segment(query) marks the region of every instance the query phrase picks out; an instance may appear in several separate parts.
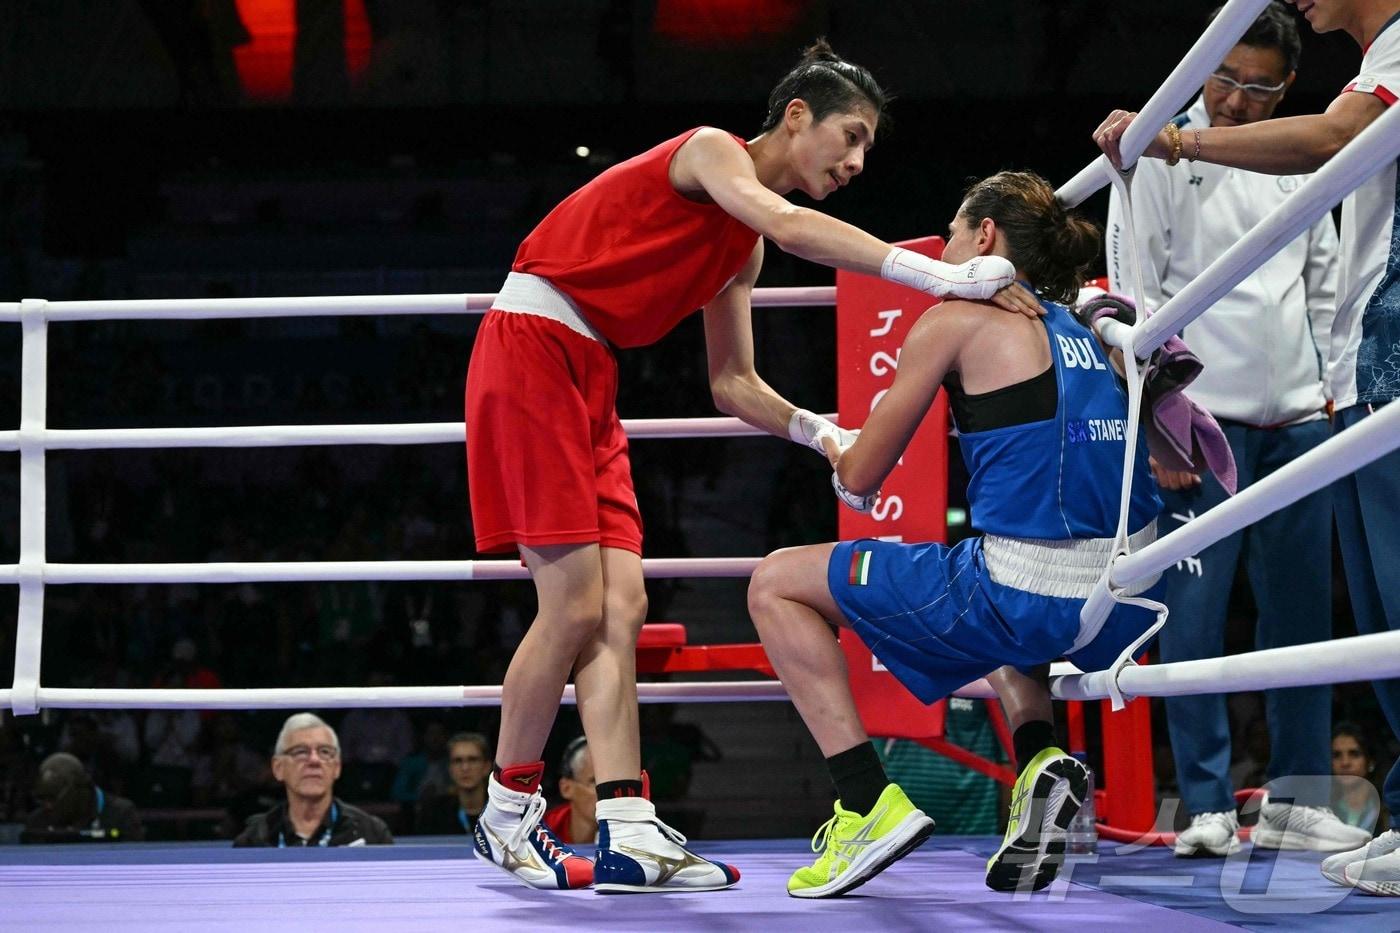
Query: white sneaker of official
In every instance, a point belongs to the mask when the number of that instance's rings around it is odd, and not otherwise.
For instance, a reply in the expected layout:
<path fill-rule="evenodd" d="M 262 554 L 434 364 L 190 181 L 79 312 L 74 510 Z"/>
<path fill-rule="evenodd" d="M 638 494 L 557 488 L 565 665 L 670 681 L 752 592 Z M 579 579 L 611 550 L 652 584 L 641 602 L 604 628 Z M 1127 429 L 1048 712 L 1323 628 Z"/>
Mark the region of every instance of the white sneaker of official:
<path fill-rule="evenodd" d="M 1382 896 L 1400 896 L 1400 851 L 1393 851 L 1389 853 L 1350 864 L 1344 870 L 1345 879 L 1351 886 L 1364 893 Z"/>
<path fill-rule="evenodd" d="M 1365 829 L 1349 825 L 1340 820 L 1330 808 L 1270 802 L 1266 799 L 1260 809 L 1258 822 L 1253 831 L 1251 838 L 1256 847 L 1269 849 L 1338 852 L 1351 850 L 1366 845 L 1372 834 Z"/>
<path fill-rule="evenodd" d="M 1352 882 L 1346 871 L 1347 867 L 1356 866 L 1354 873 L 1360 875 L 1360 864 L 1400 851 L 1400 831 L 1390 830 L 1371 840 L 1367 844 L 1355 849 L 1330 856 L 1321 863 L 1320 870 L 1327 879 L 1341 885 L 1351 886 Z"/>
<path fill-rule="evenodd" d="M 1231 810 L 1200 813 L 1193 816 L 1189 827 L 1177 835 L 1174 850 L 1175 856 L 1187 858 L 1227 857 L 1240 849 L 1240 843 L 1238 838 L 1239 824 L 1236 812 Z"/>

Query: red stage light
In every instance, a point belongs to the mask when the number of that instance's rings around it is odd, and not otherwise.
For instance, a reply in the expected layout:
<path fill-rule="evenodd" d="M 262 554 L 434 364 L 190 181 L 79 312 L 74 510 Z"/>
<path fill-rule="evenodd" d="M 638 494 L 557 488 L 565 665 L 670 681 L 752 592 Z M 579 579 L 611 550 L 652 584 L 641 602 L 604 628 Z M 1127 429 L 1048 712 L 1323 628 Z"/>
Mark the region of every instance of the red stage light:
<path fill-rule="evenodd" d="M 810 0 L 657 0 L 654 30 L 659 35 L 685 43 L 700 46 L 720 46 L 763 39 L 784 34 L 796 26 Z"/>

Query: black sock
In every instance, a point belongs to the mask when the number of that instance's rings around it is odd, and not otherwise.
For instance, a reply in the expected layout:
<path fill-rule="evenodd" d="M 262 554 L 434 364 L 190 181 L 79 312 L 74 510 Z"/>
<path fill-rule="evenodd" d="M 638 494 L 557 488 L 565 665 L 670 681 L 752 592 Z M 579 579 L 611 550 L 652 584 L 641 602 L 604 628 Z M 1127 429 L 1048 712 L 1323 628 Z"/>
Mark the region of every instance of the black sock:
<path fill-rule="evenodd" d="M 847 810 L 863 814 L 870 813 L 889 781 L 872 743 L 867 741 L 825 759 L 842 807 Z"/>
<path fill-rule="evenodd" d="M 1019 768 L 1024 768 L 1028 762 L 1045 749 L 1055 746 L 1057 741 L 1052 723 L 1044 720 L 1031 720 L 1016 729 L 1013 736 L 1013 745 Z"/>
<path fill-rule="evenodd" d="M 602 800 L 617 798 L 636 797 L 643 797 L 643 781 L 639 780 L 621 780 L 598 783 L 596 787 L 597 799 Z"/>

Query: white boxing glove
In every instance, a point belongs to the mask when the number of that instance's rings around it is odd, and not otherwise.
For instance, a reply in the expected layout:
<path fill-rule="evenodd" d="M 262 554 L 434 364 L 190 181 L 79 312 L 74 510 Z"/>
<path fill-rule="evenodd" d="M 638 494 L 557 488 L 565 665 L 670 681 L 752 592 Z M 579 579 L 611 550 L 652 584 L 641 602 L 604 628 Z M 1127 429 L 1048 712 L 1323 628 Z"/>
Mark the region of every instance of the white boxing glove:
<path fill-rule="evenodd" d="M 788 429 L 790 439 L 796 443 L 806 445 L 826 457 L 826 450 L 823 444 L 823 438 L 830 437 L 834 440 L 842 453 L 855 442 L 859 432 L 849 431 L 841 428 L 829 420 L 804 409 L 795 410 L 790 418 Z"/>
<path fill-rule="evenodd" d="M 894 247 L 882 262 L 881 277 L 939 297 L 954 297 L 985 300 L 1015 281 L 1015 267 L 1008 259 L 995 255 L 981 256 L 955 266 L 906 249 Z"/>
<path fill-rule="evenodd" d="M 879 496 L 878 491 L 868 496 L 859 496 L 853 493 L 841 483 L 837 474 L 833 471 L 831 479 L 835 493 L 842 503 L 848 507 L 858 512 L 869 512 L 874 506 Z"/>

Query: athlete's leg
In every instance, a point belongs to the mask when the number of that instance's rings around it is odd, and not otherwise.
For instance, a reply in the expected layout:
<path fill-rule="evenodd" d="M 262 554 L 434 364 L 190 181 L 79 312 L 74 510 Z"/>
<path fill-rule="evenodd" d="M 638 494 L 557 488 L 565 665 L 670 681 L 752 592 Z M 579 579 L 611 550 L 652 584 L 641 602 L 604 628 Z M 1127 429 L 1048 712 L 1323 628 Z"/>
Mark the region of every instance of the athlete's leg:
<path fill-rule="evenodd" d="M 636 678 L 636 642 L 648 608 L 640 555 L 620 548 L 604 547 L 600 548 L 602 575 L 601 623 L 593 629 L 577 656 L 575 680 L 579 713 L 588 739 L 597 782 L 638 781 L 641 773 Z"/>
<path fill-rule="evenodd" d="M 1009 666 L 1003 666 L 987 676 L 987 680 L 996 692 L 1013 734 L 1023 726 L 1035 722 L 1053 723 L 1053 708 L 1048 683 L 1048 665 L 1044 665 L 1027 674 Z M 1023 766 L 1030 758 L 1026 758 L 1019 763 Z M 1019 759 L 1023 750 L 1017 749 Z"/>
<path fill-rule="evenodd" d="M 500 737 L 496 760 L 503 767 L 539 760 L 555 717 L 562 692 L 577 658 L 604 620 L 604 586 L 600 548 L 595 544 L 520 547 L 523 560 L 530 571 L 538 599 L 538 612 L 513 656 L 503 683 Z"/>
<path fill-rule="evenodd" d="M 838 896 L 859 886 L 917 847 L 934 831 L 933 821 L 913 805 L 901 789 L 890 783 L 861 723 L 849 685 L 846 663 L 832 626 L 848 624 L 831 593 L 826 579 L 834 543 L 781 550 L 763 559 L 752 577 L 748 594 L 749 610 L 769 658 L 826 759 L 839 796 L 833 818 L 823 829 L 826 845 L 817 862 L 792 874 L 787 887 L 792 896 L 811 898 Z"/>
<path fill-rule="evenodd" d="M 580 888 L 593 882 L 593 865 L 556 840 L 541 821 L 545 806 L 539 787 L 543 773 L 542 750 L 557 712 L 562 691 L 577 656 L 603 620 L 602 564 L 597 543 L 520 548 L 539 597 L 537 614 L 511 661 L 502 689 L 502 721 L 497 759 L 499 770 L 488 781 L 488 804 L 474 830 L 476 853 L 529 886 L 540 888 Z"/>
<path fill-rule="evenodd" d="M 599 830 L 597 855 L 594 867 L 595 890 L 606 893 L 667 891 L 671 890 L 706 891 L 723 889 L 736 883 L 740 875 L 734 867 L 700 858 L 682 847 L 686 839 L 663 828 L 653 804 L 642 793 L 636 674 L 636 642 L 648 608 L 640 554 L 625 548 L 606 546 L 600 548 L 602 588 L 601 620 L 581 646 L 575 668 L 577 702 L 592 755 L 599 793 L 596 809 Z"/>
<path fill-rule="evenodd" d="M 749 611 L 769 659 L 822 752 L 828 758 L 868 740 L 850 690 L 846 663 L 832 626 L 848 624 L 829 591 L 826 571 L 834 543 L 782 549 L 766 557 L 754 571 L 748 593 Z"/>
<path fill-rule="evenodd" d="M 986 677 L 996 691 L 1012 729 L 1017 759 L 1021 770 L 1013 791 L 1006 833 L 1000 847 L 987 863 L 986 882 L 991 889 L 1002 891 L 1040 890 L 1052 881 L 1063 861 L 1068 827 L 1088 796 L 1088 768 L 1056 747 L 1053 725 L 1053 711 L 1046 663 L 1026 673 L 1005 665 Z"/>

